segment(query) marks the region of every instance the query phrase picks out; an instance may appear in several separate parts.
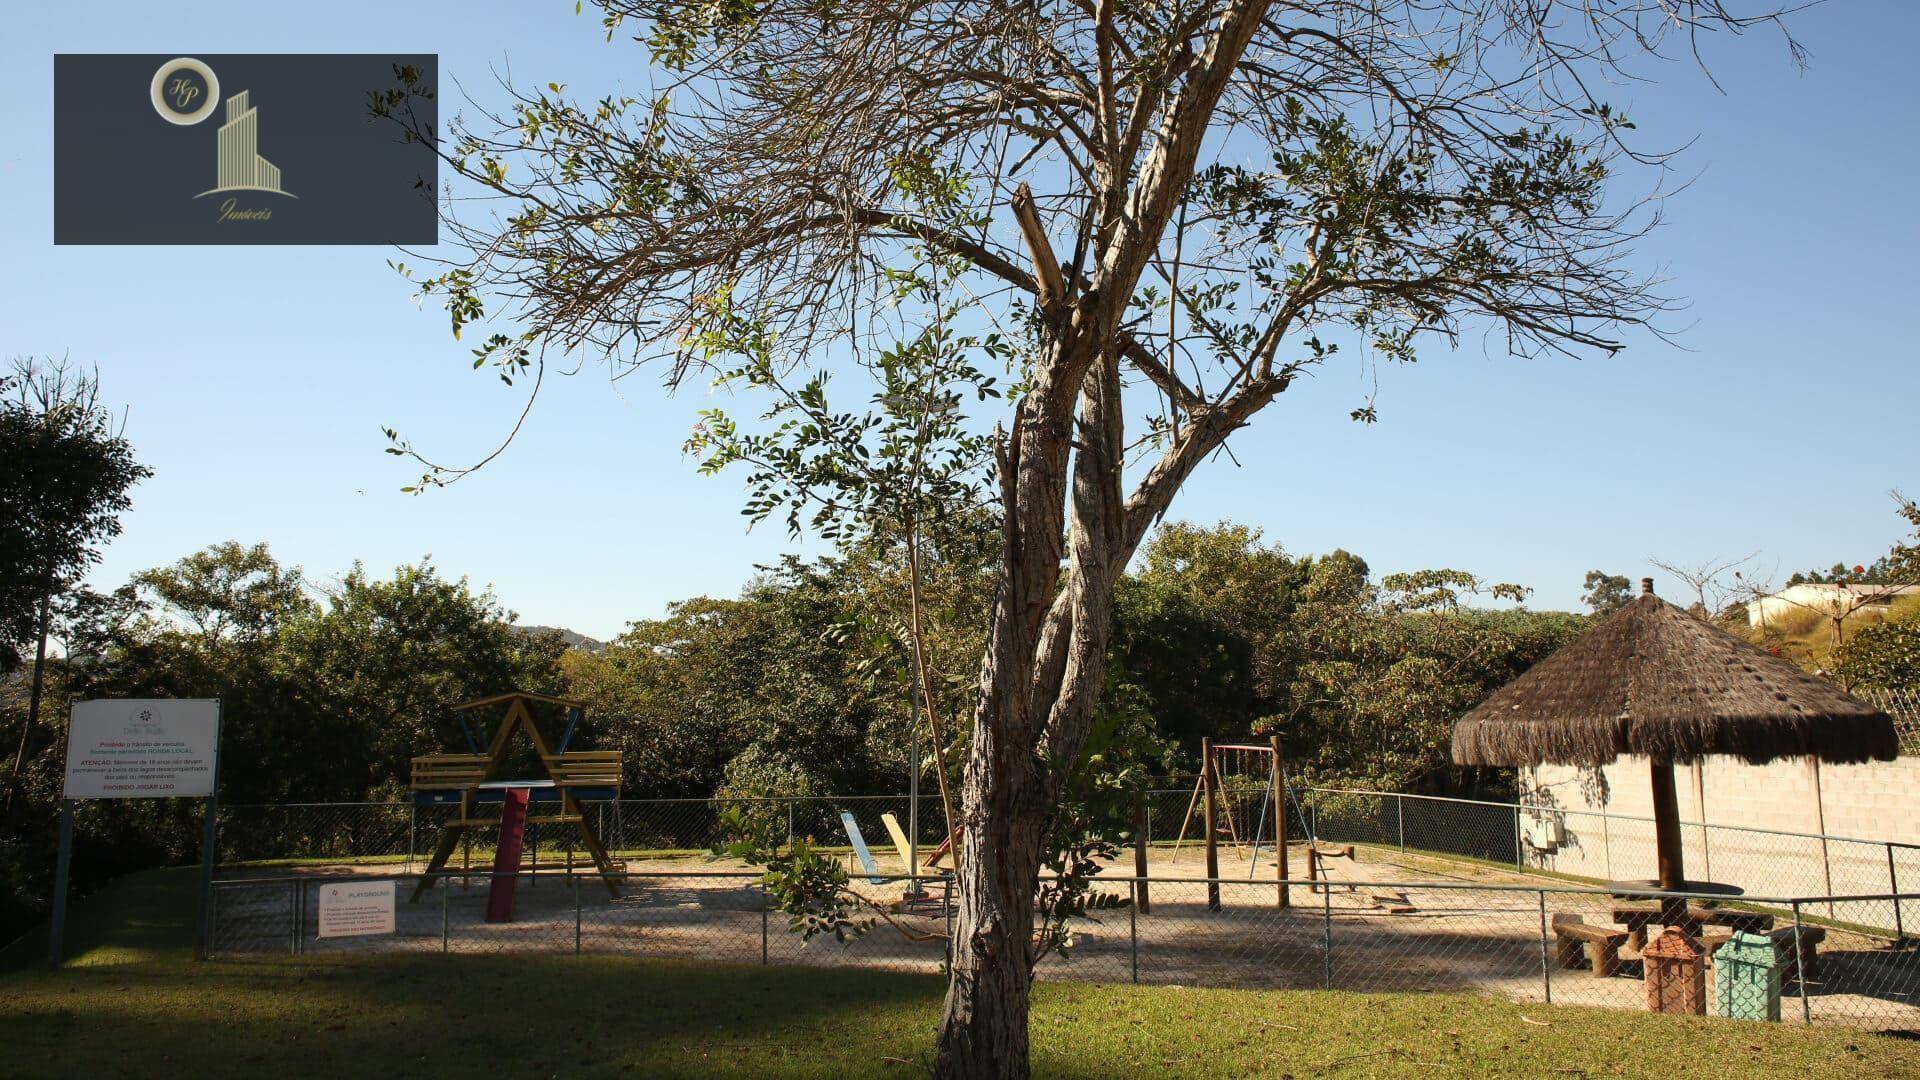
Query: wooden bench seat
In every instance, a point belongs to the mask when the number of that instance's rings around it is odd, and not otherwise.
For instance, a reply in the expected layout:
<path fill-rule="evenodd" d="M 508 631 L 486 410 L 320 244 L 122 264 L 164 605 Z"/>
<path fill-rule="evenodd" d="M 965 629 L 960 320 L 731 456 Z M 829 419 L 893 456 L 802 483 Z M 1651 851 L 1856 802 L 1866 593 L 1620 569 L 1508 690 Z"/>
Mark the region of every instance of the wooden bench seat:
<path fill-rule="evenodd" d="M 426 755 L 414 757 L 411 761 L 412 770 L 411 787 L 414 791 L 431 790 L 465 790 L 483 781 L 491 760 L 481 755 L 457 755 Z"/>
<path fill-rule="evenodd" d="M 1794 955 L 1794 930 L 1791 926 L 1771 931 L 1767 935 L 1773 942 L 1777 956 L 1783 960 L 1783 980 L 1793 980 L 1799 978 L 1803 970 L 1807 979 L 1814 980 L 1819 979 L 1818 945 L 1825 940 L 1826 929 L 1802 925 L 1799 932 L 1800 945 L 1798 957 Z"/>
<path fill-rule="evenodd" d="M 619 751 L 586 751 L 544 756 L 543 760 L 550 774 L 559 784 L 570 787 L 618 786 L 621 780 L 622 756 Z"/>
<path fill-rule="evenodd" d="M 1566 968 L 1578 967 L 1583 959 L 1591 966 L 1594 978 L 1607 978 L 1617 973 L 1620 965 L 1619 949 L 1627 942 L 1628 932 L 1585 922 L 1579 915 L 1562 913 L 1552 916 L 1552 928 L 1555 936 L 1559 963 Z"/>
<path fill-rule="evenodd" d="M 1613 923 L 1626 927 L 1627 947 L 1637 952 L 1645 948 L 1648 926 L 1655 924 L 1662 913 L 1658 905 L 1613 906 L 1608 916 Z"/>
<path fill-rule="evenodd" d="M 1697 937 L 1702 926 L 1719 926 L 1756 933 L 1768 933 L 1773 925 L 1773 915 L 1735 909 L 1709 908 L 1690 904 L 1686 910 L 1687 921 L 1680 928 Z M 1658 905 L 1623 905 L 1611 908 L 1609 915 L 1611 921 L 1627 928 L 1629 948 L 1638 952 L 1645 947 L 1648 926 L 1659 924 L 1663 912 Z"/>
<path fill-rule="evenodd" d="M 1703 925 L 1723 926 L 1735 930 L 1741 930 L 1752 933 L 1766 933 L 1772 931 L 1774 920 L 1773 915 L 1736 909 L 1691 907 L 1687 908 L 1689 918 Z"/>

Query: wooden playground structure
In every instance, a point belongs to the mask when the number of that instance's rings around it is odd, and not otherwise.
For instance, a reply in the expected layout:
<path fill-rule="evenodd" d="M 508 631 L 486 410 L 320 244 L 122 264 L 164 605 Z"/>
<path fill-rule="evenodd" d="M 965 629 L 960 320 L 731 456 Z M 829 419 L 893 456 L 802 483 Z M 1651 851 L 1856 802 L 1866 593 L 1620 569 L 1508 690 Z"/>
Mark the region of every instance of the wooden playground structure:
<path fill-rule="evenodd" d="M 416 806 L 458 805 L 458 814 L 442 826 L 430 860 L 410 899 L 417 902 L 473 830 L 498 829 L 486 917 L 491 922 L 512 921 L 517 878 L 539 869 L 522 863 L 524 840 L 528 826 L 570 825 L 612 897 L 618 898 L 625 866 L 612 859 L 583 810 L 581 801 L 617 798 L 621 777 L 621 754 L 617 751 L 573 751 L 568 748 L 585 714 L 583 702 L 516 691 L 464 703 L 455 707 L 470 753 L 416 756 L 412 760 L 411 792 Z M 544 775 L 532 778 L 503 777 L 518 733 L 528 738 Z M 542 704 L 562 708 L 566 725 L 556 744 L 548 743 L 534 717 L 534 707 Z M 498 726 L 482 750 L 473 722 L 489 712 L 503 712 Z M 499 816 L 477 814 L 479 807 L 499 805 Z M 570 874 L 575 867 L 570 844 L 563 869 Z M 548 803 L 539 816 L 529 815 L 532 806 Z"/>
<path fill-rule="evenodd" d="M 1219 744 L 1208 738 L 1202 740 L 1202 767 L 1173 849 L 1176 861 L 1197 805 L 1202 809 L 1206 878 L 1220 879 L 1219 846 L 1224 837 L 1237 852 L 1245 846 L 1249 881 L 1253 881 L 1263 849 L 1272 852 L 1276 873 L 1278 907 L 1291 907 L 1291 883 L 1287 811 L 1290 804 L 1301 821 L 1305 821 L 1286 775 L 1284 745 L 1276 734 L 1265 744 Z M 1310 833 L 1306 839 L 1309 890 L 1327 887 L 1326 858 L 1355 858 L 1353 845 L 1323 845 Z M 1220 891 L 1217 879 L 1208 885 L 1208 908 L 1220 910 Z M 1146 876 L 1144 847 L 1138 854 L 1138 875 Z"/>

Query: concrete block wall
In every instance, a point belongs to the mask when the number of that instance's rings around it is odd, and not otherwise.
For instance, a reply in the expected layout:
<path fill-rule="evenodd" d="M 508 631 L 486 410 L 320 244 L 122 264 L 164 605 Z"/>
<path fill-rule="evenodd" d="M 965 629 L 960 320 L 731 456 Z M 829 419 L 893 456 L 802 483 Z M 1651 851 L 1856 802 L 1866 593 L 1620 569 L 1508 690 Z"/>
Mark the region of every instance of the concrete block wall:
<path fill-rule="evenodd" d="M 1920 757 L 1906 756 L 1895 761 L 1842 766 L 1787 759 L 1756 767 L 1732 759 L 1710 758 L 1699 768 L 1677 767 L 1675 776 L 1688 877 L 1736 885 L 1757 896 L 1801 896 L 1881 893 L 1895 883 L 1903 893 L 1920 893 L 1920 850 L 1887 847 L 1884 841 L 1920 845 Z M 1650 768 L 1644 759 L 1622 759 L 1598 773 L 1551 765 L 1527 771 L 1528 803 L 1561 809 L 1567 840 L 1551 850 L 1531 852 L 1535 866 L 1605 880 L 1645 879 L 1654 873 L 1654 842 L 1652 817 Z M 1891 904 L 1878 914 L 1856 913 L 1855 921 L 1892 926 Z M 1920 902 L 1909 902 L 1902 914 L 1920 919 Z"/>
<path fill-rule="evenodd" d="M 1699 770 L 1686 766 L 1676 767 L 1676 784 L 1682 820 L 1699 823 L 1920 844 L 1920 757 L 1906 756 L 1893 761 L 1851 765 L 1818 764 L 1804 760 L 1778 760 L 1760 767 L 1725 758 L 1708 758 Z M 1548 803 L 1569 809 L 1604 811 L 1615 815 L 1652 816 L 1650 769 L 1645 759 L 1623 759 L 1601 770 L 1605 788 L 1582 782 L 1581 769 L 1548 765 L 1531 770 L 1530 790 L 1547 793 Z"/>

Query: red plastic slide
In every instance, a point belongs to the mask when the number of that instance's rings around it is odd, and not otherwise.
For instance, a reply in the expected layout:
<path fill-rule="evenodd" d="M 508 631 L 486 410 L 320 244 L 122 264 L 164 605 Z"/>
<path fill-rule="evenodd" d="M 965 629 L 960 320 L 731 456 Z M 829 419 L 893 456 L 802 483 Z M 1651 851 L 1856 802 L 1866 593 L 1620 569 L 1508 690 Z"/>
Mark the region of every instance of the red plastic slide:
<path fill-rule="evenodd" d="M 503 791 L 502 814 L 485 919 L 490 922 L 512 922 L 516 887 L 529 801 L 529 792 L 523 788 L 511 788 Z"/>

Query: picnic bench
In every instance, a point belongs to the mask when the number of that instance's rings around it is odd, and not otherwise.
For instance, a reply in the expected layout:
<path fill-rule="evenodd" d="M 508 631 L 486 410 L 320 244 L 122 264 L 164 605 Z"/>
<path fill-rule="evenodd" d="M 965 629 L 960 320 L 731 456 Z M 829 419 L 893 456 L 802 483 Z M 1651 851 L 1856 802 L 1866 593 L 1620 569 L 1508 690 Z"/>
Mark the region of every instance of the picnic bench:
<path fill-rule="evenodd" d="M 1628 939 L 1628 932 L 1585 922 L 1578 914 L 1560 913 L 1552 917 L 1552 927 L 1556 941 L 1558 961 L 1565 968 L 1578 967 L 1583 960 L 1590 964 L 1595 978 L 1607 978 L 1617 973 L 1620 965 L 1619 949 Z"/>
<path fill-rule="evenodd" d="M 1679 925 L 1687 933 L 1698 936 L 1701 926 L 1714 926 L 1754 933 L 1769 933 L 1772 929 L 1774 918 L 1770 915 L 1740 910 L 1688 905 L 1685 911 L 1685 921 Z M 1614 907 L 1609 911 L 1612 922 L 1627 927 L 1629 949 L 1639 951 L 1645 947 L 1648 926 L 1662 922 L 1664 915 L 1660 905 L 1623 905 Z"/>
<path fill-rule="evenodd" d="M 1767 935 L 1773 940 L 1777 955 L 1786 956 L 1786 963 L 1783 978 L 1791 979 L 1799 977 L 1800 972 L 1804 970 L 1807 979 L 1819 979 L 1818 945 L 1824 940 L 1827 931 L 1823 928 L 1802 926 L 1799 931 L 1799 943 L 1798 956 L 1794 955 L 1794 928 L 1788 927 L 1772 931 Z"/>

